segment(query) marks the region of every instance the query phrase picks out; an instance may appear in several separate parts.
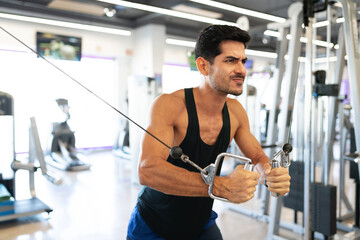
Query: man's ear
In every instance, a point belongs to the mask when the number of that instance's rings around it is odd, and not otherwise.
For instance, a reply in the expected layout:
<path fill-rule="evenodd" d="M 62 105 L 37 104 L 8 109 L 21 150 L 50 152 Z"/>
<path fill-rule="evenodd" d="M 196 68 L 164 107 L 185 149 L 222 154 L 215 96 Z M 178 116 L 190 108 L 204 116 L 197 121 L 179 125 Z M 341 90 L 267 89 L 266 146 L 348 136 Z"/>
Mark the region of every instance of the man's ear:
<path fill-rule="evenodd" d="M 202 57 L 198 57 L 196 60 L 196 64 L 198 69 L 201 74 L 207 76 L 209 72 L 210 62 L 205 59 Z"/>

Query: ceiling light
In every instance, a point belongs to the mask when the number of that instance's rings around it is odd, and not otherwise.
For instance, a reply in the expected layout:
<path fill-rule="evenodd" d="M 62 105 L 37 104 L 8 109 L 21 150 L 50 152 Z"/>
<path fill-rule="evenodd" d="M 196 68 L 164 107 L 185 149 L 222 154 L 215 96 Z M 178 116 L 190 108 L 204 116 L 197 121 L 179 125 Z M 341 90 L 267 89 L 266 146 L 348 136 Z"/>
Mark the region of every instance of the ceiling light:
<path fill-rule="evenodd" d="M 83 13 L 92 15 L 101 16 L 103 15 L 103 7 L 94 4 L 90 4 L 76 1 L 62 0 L 51 0 L 53 1 L 48 1 L 49 3 L 46 7 L 68 11 Z"/>
<path fill-rule="evenodd" d="M 39 18 L 23 16 L 10 14 L 0 13 L 0 18 L 3 18 L 17 20 L 36 23 L 45 24 L 55 26 L 70 28 L 77 29 L 99 32 L 112 34 L 126 36 L 131 36 L 131 31 L 120 29 L 114 28 L 110 28 L 97 26 L 81 24 L 68 22 L 54 20 Z"/>
<path fill-rule="evenodd" d="M 272 15 L 259 12 L 246 9 L 227 4 L 222 3 L 210 0 L 190 0 L 190 1 L 210 6 L 226 10 L 235 12 L 239 14 L 243 14 L 249 16 L 275 22 L 283 23 L 287 20 L 285 18 L 279 17 Z"/>
<path fill-rule="evenodd" d="M 230 25 L 237 26 L 237 24 L 233 22 L 224 21 L 198 15 L 181 12 L 176 11 L 168 9 L 151 6 L 148 5 L 131 2 L 120 0 L 96 0 L 98 1 L 126 7 L 150 12 L 157 13 L 170 16 L 177 17 L 185 19 L 212 24 Z"/>
<path fill-rule="evenodd" d="M 104 12 L 107 17 L 112 17 L 116 14 L 116 10 L 114 9 L 104 8 Z"/>
<path fill-rule="evenodd" d="M 249 56 L 256 56 L 268 58 L 275 58 L 273 59 L 277 58 L 277 54 L 272 52 L 259 51 L 257 50 L 245 49 L 245 54 Z"/>
<path fill-rule="evenodd" d="M 166 38 L 166 43 L 171 45 L 175 45 L 189 47 L 195 47 L 196 42 L 183 40 L 176 39 L 172 39 L 168 38 L 167 40 Z"/>
<path fill-rule="evenodd" d="M 221 18 L 223 15 L 223 14 L 216 12 L 211 11 L 202 9 L 189 6 L 182 4 L 180 4 L 173 7 L 172 8 L 173 10 L 183 12 L 189 13 L 191 14 L 195 14 L 200 16 L 204 16 L 217 19 Z"/>

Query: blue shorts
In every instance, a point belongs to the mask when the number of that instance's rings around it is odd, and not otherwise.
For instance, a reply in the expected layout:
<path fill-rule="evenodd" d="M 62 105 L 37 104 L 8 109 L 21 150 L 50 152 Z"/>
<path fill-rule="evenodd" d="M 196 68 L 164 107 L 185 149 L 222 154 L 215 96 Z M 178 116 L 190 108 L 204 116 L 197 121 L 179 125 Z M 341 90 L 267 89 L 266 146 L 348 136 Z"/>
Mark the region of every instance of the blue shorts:
<path fill-rule="evenodd" d="M 152 230 L 146 223 L 142 217 L 141 216 L 136 206 L 132 212 L 128 226 L 127 239 L 130 240 L 164 240 L 164 239 L 160 237 L 155 233 Z M 216 212 L 212 211 L 211 217 L 210 218 L 208 222 L 204 228 L 204 230 L 212 229 L 211 230 L 212 234 L 211 232 L 212 239 L 216 240 L 214 239 L 220 240 L 222 239 L 220 231 L 217 226 L 215 222 L 215 221 L 218 216 Z M 206 239 L 210 239 L 208 238 L 203 238 Z M 203 235 L 201 238 L 202 239 Z"/>

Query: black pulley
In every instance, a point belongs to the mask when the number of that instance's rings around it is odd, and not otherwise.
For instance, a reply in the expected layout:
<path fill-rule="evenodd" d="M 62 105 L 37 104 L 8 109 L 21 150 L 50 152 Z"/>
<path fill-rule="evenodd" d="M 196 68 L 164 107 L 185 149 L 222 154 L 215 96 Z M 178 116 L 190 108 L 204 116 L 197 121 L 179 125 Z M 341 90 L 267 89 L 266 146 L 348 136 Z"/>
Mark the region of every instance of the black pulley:
<path fill-rule="evenodd" d="M 286 143 L 285 145 L 284 143 L 283 150 L 285 154 L 289 154 L 292 150 L 292 145 L 288 143 Z"/>
<path fill-rule="evenodd" d="M 178 146 L 174 146 L 176 147 L 172 147 L 170 150 L 170 156 L 174 159 L 180 159 L 180 157 L 181 157 L 183 153 L 181 148 Z"/>

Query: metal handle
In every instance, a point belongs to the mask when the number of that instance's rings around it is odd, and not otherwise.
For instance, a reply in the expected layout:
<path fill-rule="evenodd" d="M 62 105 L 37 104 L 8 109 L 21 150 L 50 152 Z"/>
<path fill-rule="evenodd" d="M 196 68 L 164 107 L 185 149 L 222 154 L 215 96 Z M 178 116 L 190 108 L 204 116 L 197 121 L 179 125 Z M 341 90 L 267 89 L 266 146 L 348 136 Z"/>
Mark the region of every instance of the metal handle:
<path fill-rule="evenodd" d="M 276 153 L 274 155 L 270 163 L 272 168 L 284 167 L 287 168 L 291 165 L 290 157 L 289 154 L 292 150 L 292 145 L 288 143 L 287 143 L 285 144 L 284 144 L 283 148 Z M 278 193 L 271 192 L 271 196 L 276 197 L 280 196 L 279 195 Z M 280 160 L 278 160 L 276 159 L 280 156 L 281 156 Z"/>
<path fill-rule="evenodd" d="M 275 159 L 271 160 L 271 166 L 272 168 L 276 168 L 280 167 L 280 163 L 276 160 Z M 271 192 L 271 196 L 276 197 L 280 196 L 279 195 L 278 193 Z"/>
<path fill-rule="evenodd" d="M 227 202 L 232 202 L 228 200 L 228 199 L 216 196 L 212 193 L 213 183 L 214 185 L 214 179 L 219 165 L 222 158 L 229 157 L 241 162 L 245 162 L 245 164 L 244 169 L 248 171 L 253 171 L 254 167 L 252 163 L 251 159 L 244 157 L 227 153 L 222 153 L 218 155 L 214 164 L 211 164 L 205 168 L 203 169 L 208 173 L 201 172 L 201 174 L 205 182 L 205 183 L 209 185 L 208 192 L 208 193 L 211 198 Z"/>

